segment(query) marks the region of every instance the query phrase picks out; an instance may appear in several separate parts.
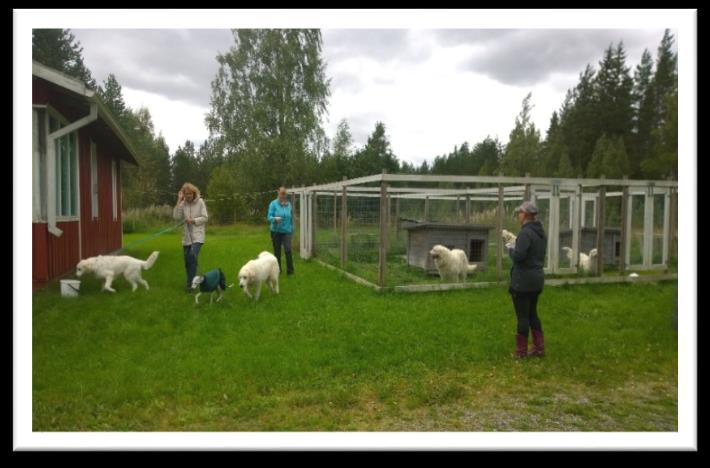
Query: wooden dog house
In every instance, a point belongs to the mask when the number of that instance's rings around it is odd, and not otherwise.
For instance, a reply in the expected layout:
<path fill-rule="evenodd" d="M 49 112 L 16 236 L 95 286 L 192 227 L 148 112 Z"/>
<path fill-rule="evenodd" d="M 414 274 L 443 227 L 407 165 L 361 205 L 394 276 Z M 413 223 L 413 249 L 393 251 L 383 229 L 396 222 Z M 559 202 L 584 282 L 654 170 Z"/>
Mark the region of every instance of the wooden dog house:
<path fill-rule="evenodd" d="M 421 268 L 432 274 L 437 274 L 436 266 L 429 253 L 432 247 L 438 244 L 443 245 L 450 249 L 460 249 L 466 252 L 469 263 L 477 265 L 477 271 L 485 271 L 488 259 L 488 246 L 489 232 L 495 227 L 491 225 L 463 224 L 453 224 L 426 222 L 419 223 L 407 223 L 401 227 L 408 232 L 407 249 L 407 261 L 408 265 Z"/>

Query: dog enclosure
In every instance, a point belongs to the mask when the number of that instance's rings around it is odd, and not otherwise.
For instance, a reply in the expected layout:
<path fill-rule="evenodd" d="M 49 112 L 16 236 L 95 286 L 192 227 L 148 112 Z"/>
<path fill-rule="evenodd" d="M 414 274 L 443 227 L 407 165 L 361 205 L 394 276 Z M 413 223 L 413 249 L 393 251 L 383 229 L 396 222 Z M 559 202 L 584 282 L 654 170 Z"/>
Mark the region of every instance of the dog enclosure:
<path fill-rule="evenodd" d="M 641 281 L 677 278 L 677 180 L 588 179 L 490 176 L 391 174 L 384 172 L 366 177 L 291 189 L 299 231 L 299 250 L 302 258 L 314 260 L 329 268 L 343 272 L 349 278 L 380 291 L 390 290 L 407 292 L 505 285 L 512 264 L 501 238 L 502 228 L 517 234 L 520 229 L 514 214 L 514 208 L 527 199 L 535 201 L 548 238 L 545 268 L 547 285 L 583 283 Z M 471 264 L 479 265 L 464 283 L 442 283 L 427 252 L 436 244 L 465 250 Z M 593 248 L 597 254 L 585 260 Z M 637 278 L 628 277 L 631 272 L 639 274 Z"/>

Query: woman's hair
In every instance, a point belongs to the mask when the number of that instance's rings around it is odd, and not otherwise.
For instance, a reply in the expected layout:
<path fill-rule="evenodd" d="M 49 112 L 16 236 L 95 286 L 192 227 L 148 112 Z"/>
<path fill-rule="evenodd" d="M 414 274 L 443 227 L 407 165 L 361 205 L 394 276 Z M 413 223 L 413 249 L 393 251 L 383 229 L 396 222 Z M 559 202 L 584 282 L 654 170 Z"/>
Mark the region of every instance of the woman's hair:
<path fill-rule="evenodd" d="M 198 188 L 194 185 L 188 182 L 185 182 L 181 188 L 182 193 L 183 192 L 188 191 L 193 193 L 194 199 L 196 199 L 200 197 L 200 192 Z"/>

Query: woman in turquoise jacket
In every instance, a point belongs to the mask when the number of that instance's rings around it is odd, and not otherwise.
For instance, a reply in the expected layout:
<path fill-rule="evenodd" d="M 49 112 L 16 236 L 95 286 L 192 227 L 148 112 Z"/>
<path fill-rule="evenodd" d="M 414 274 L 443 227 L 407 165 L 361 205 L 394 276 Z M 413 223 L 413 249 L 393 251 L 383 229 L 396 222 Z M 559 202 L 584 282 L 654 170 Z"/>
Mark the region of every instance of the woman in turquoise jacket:
<path fill-rule="evenodd" d="M 292 275 L 294 271 L 292 253 L 292 244 L 293 226 L 292 222 L 293 216 L 291 203 L 288 201 L 286 188 L 282 186 L 278 190 L 278 197 L 269 204 L 267 219 L 270 224 L 271 236 L 274 252 L 279 264 L 279 269 L 281 272 L 281 247 L 283 246 L 286 255 L 287 271 L 287 275 Z"/>

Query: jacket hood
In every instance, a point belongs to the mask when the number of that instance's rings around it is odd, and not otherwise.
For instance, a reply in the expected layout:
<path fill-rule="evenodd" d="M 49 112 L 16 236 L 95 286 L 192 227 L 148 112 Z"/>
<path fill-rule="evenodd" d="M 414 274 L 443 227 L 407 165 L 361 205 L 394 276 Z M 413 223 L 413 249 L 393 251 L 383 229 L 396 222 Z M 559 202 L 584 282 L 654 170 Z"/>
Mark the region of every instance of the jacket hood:
<path fill-rule="evenodd" d="M 538 220 L 537 220 L 526 223 L 523 226 L 524 229 L 529 229 L 536 233 L 537 235 L 543 239 L 546 239 L 546 237 L 542 223 Z"/>

